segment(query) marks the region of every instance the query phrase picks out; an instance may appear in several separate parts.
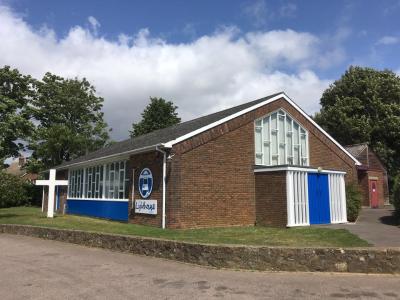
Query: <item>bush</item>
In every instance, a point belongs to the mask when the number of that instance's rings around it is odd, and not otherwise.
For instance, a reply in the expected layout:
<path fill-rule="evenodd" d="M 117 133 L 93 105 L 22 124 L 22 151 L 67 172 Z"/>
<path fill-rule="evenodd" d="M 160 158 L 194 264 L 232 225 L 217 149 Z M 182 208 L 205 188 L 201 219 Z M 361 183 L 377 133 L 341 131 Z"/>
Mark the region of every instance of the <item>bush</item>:
<path fill-rule="evenodd" d="M 19 206 L 30 204 L 31 197 L 28 191 L 28 183 L 26 183 L 18 177 L 14 175 L 8 174 L 4 172 L 0 171 L 0 208 Z"/>
<path fill-rule="evenodd" d="M 349 183 L 346 187 L 346 193 L 347 213 L 347 218 L 349 222 L 355 222 L 358 216 L 361 209 L 362 203 L 362 197 L 361 193 L 358 188 L 354 185 Z"/>
<path fill-rule="evenodd" d="M 400 219 L 400 175 L 398 175 L 394 177 L 393 181 L 391 197 L 392 198 L 391 201 L 395 209 L 397 217 Z"/>

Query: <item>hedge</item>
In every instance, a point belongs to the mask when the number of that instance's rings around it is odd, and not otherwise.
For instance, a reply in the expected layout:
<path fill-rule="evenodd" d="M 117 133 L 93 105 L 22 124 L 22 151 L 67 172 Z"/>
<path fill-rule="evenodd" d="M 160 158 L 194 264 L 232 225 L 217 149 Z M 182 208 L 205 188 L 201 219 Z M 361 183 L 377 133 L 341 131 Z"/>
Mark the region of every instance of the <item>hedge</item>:
<path fill-rule="evenodd" d="M 30 184 L 25 182 L 17 176 L 6 173 L 4 171 L 0 171 L 0 208 L 28 205 L 31 204 L 32 195 L 28 190 L 33 189 Z"/>
<path fill-rule="evenodd" d="M 361 210 L 362 204 L 362 197 L 361 193 L 358 188 L 354 185 L 349 183 L 346 187 L 346 192 L 347 214 L 347 218 L 349 222 L 355 222 Z"/>

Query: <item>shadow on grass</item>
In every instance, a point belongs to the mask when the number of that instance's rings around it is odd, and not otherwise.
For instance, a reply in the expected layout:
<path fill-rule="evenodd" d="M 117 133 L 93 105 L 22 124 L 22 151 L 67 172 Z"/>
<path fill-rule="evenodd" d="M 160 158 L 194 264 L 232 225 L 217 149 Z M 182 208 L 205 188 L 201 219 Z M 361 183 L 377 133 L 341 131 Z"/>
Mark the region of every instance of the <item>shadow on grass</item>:
<path fill-rule="evenodd" d="M 32 216 L 33 215 L 26 213 L 28 214 L 16 214 L 9 213 L 5 214 L 0 214 L 0 219 L 6 219 L 15 218 L 24 217 L 31 218 Z"/>

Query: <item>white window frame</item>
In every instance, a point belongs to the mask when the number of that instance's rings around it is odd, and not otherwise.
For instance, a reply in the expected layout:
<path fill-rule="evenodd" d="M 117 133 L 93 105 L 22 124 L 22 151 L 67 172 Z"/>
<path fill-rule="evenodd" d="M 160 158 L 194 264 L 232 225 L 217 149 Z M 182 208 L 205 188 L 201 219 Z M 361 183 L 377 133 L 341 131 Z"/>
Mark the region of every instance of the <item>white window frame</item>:
<path fill-rule="evenodd" d="M 130 180 L 127 177 L 127 160 L 119 160 L 100 164 L 96 164 L 81 168 L 68 169 L 69 178 L 68 193 L 67 200 L 87 200 L 110 201 L 128 201 L 129 198 L 127 182 Z M 82 180 L 81 193 L 77 195 L 77 187 L 81 184 L 77 180 L 79 173 Z M 115 177 L 115 167 L 118 166 L 118 186 L 116 186 Z M 106 194 L 106 188 L 107 168 L 109 172 L 108 180 L 109 187 Z M 112 164 L 114 167 L 113 171 L 109 170 Z M 111 173 L 114 174 L 112 183 L 111 180 Z M 114 194 L 110 198 L 110 190 Z M 100 178 L 102 178 L 102 182 L 100 182 Z M 122 194 L 122 198 L 118 197 Z M 122 181 L 122 189 L 121 186 L 121 179 Z"/>
<path fill-rule="evenodd" d="M 294 165 L 295 160 L 295 149 L 298 149 L 298 164 L 295 166 L 309 166 L 310 161 L 309 148 L 309 137 L 308 130 L 303 127 L 300 123 L 282 108 L 281 108 L 259 118 L 254 121 L 254 133 L 255 165 L 275 166 L 284 165 Z M 283 128 L 284 132 L 283 139 L 281 142 L 279 128 L 280 118 L 283 118 Z M 295 144 L 294 134 L 294 127 L 296 123 L 298 126 L 298 144 Z M 280 154 L 282 145 L 284 145 L 284 164 L 282 164 Z M 288 138 L 291 134 L 291 155 L 288 154 Z M 276 128 L 272 128 L 272 117 L 275 113 L 276 117 Z M 261 144 L 261 152 L 256 148 L 257 140 L 260 136 L 261 134 L 261 141 L 257 141 Z M 265 146 L 269 146 L 269 157 L 267 161 L 265 154 Z M 268 126 L 268 134 L 264 133 L 266 127 L 264 122 L 267 118 Z M 291 130 L 289 131 L 287 127 L 288 118 L 290 119 L 291 125 Z M 273 135 L 276 136 L 276 144 L 272 142 Z M 302 138 L 304 136 L 305 141 L 304 150 L 302 144 Z M 273 148 L 273 143 L 277 150 L 276 152 Z M 276 160 L 276 164 L 272 163 Z M 268 135 L 268 141 L 266 138 Z M 259 161 L 261 158 L 261 164 Z"/>

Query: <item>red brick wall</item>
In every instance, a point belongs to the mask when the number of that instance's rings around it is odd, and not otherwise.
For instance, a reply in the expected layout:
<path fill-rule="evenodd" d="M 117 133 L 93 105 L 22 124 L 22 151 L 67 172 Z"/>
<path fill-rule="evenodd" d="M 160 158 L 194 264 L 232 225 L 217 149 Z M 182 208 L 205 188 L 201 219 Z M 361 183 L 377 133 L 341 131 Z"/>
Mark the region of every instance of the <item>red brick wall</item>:
<path fill-rule="evenodd" d="M 363 197 L 363 206 L 371 207 L 371 201 L 369 185 L 369 179 L 370 177 L 377 178 L 378 200 L 379 206 L 380 208 L 384 207 L 385 201 L 385 186 L 386 184 L 384 175 L 381 171 L 377 171 L 370 170 L 366 171 L 359 171 L 359 184 Z"/>
<path fill-rule="evenodd" d="M 263 225 L 281 227 L 286 227 L 287 223 L 287 210 L 286 187 L 286 172 L 268 172 L 264 173 L 255 173 L 255 188 L 256 210 L 256 225 Z"/>
<path fill-rule="evenodd" d="M 369 192 L 369 188 L 368 175 L 367 171 L 359 170 L 358 173 L 358 185 L 363 198 L 362 205 L 365 206 L 369 207 L 370 205 Z"/>
<path fill-rule="evenodd" d="M 128 165 L 129 189 L 129 222 L 131 223 L 161 227 L 162 223 L 162 167 L 163 157 L 162 153 L 154 151 L 149 153 L 135 155 L 131 156 Z M 138 188 L 138 181 L 140 173 L 143 168 L 148 168 L 151 170 L 153 177 L 153 187 L 151 195 L 146 199 L 151 200 L 157 200 L 157 215 L 139 214 L 134 212 L 134 199 L 143 199 L 140 194 Z M 133 168 L 135 173 L 134 184 L 134 194 L 132 194 L 132 180 Z"/>
<path fill-rule="evenodd" d="M 309 134 L 310 160 L 310 166 L 315 167 L 321 167 L 325 169 L 329 169 L 342 170 L 347 172 L 346 178 L 346 182 L 357 182 L 357 172 L 355 166 L 355 162 L 348 156 L 337 146 L 300 113 L 289 104 L 286 100 L 282 98 L 223 124 L 215 127 L 190 139 L 184 141 L 174 146 L 175 153 L 183 153 L 198 147 L 227 133 L 240 128 L 240 130 L 247 130 L 247 139 L 251 138 L 252 156 L 252 162 L 254 165 L 254 139 L 253 124 L 254 120 L 282 108 L 287 112 L 305 128 L 307 129 Z"/>
<path fill-rule="evenodd" d="M 382 198 L 379 195 L 379 201 L 384 203 L 385 202 L 389 203 L 389 190 L 388 183 L 387 172 L 385 167 L 378 157 L 373 151 L 369 150 L 368 154 L 369 166 L 369 170 L 372 170 L 379 174 L 379 177 L 382 184 L 383 193 Z"/>
<path fill-rule="evenodd" d="M 386 170 L 384 166 L 380 160 L 375 153 L 368 148 L 366 148 L 360 155 L 361 162 L 369 169 L 365 170 L 358 170 L 358 180 L 360 189 L 363 195 L 363 206 L 371 207 L 370 200 L 369 177 L 377 177 L 378 179 L 377 185 L 378 193 L 378 197 L 379 207 L 384 207 L 385 202 L 388 202 L 389 198 L 389 193 L 387 177 Z"/>
<path fill-rule="evenodd" d="M 172 159 L 167 191 L 168 195 L 167 200 L 168 213 L 167 224 L 171 227 L 195 227 L 218 226 L 249 225 L 254 225 L 255 220 L 254 183 L 253 167 L 254 161 L 254 148 L 252 135 L 253 129 L 253 123 L 248 123 L 239 130 L 230 131 L 204 144 L 189 151 L 175 155 Z"/>
<path fill-rule="evenodd" d="M 327 169 L 347 171 L 346 182 L 357 182 L 357 173 L 354 161 L 296 110 L 283 98 L 222 124 L 182 142 L 174 146 L 172 150 L 174 156 L 171 163 L 171 175 L 169 179 L 167 191 L 167 210 L 168 214 L 167 223 L 169 227 L 197 227 L 216 226 L 249 225 L 254 224 L 256 217 L 254 161 L 254 120 L 270 113 L 280 108 L 284 109 L 304 127 L 309 131 L 310 163 L 311 167 L 320 167 Z"/>

